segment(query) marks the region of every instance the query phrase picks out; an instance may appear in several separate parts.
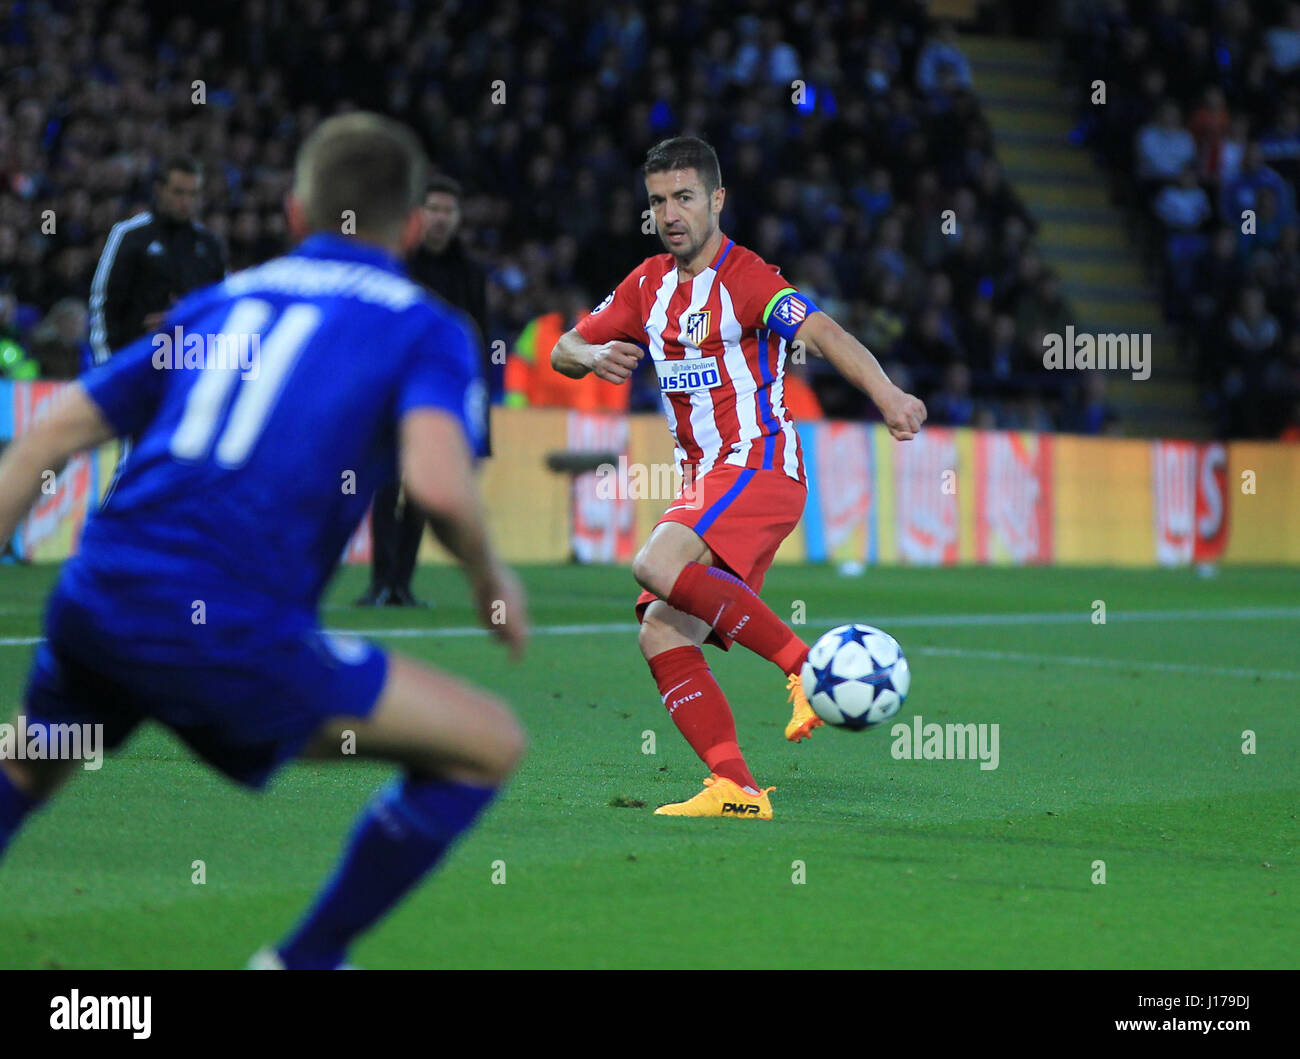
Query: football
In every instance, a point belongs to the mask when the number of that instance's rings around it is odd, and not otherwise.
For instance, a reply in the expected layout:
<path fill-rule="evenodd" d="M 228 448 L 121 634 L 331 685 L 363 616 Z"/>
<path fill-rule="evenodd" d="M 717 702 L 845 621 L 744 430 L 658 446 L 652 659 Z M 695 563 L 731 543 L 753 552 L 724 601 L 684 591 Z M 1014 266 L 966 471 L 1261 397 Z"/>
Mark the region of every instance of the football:
<path fill-rule="evenodd" d="M 852 624 L 835 628 L 821 636 L 811 648 L 801 672 L 802 686 L 812 708 L 827 724 L 854 730 L 871 728 L 893 718 L 902 707 L 910 686 L 910 669 L 898 643 L 890 634 L 868 625 Z"/>

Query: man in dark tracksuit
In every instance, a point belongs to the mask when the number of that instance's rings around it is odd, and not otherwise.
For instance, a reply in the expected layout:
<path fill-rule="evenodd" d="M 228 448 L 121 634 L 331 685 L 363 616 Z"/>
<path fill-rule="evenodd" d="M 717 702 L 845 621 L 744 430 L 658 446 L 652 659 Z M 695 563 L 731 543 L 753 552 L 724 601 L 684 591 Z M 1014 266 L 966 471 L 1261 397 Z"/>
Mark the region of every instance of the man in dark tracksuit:
<path fill-rule="evenodd" d="M 165 312 L 185 294 L 222 279 L 226 273 L 226 257 L 219 238 L 196 220 L 203 177 L 197 160 L 176 155 L 167 160 L 155 179 L 153 209 L 118 223 L 111 230 L 92 280 L 89 307 L 90 343 L 94 364 L 104 364 L 114 352 L 144 335 L 158 331 Z M 108 493 L 112 493 L 135 439 L 122 438 L 118 462 Z"/>
<path fill-rule="evenodd" d="M 216 236 L 196 220 L 203 175 L 197 161 L 177 156 L 167 161 L 155 182 L 155 208 L 113 226 L 92 281 L 90 307 L 90 336 L 96 364 L 105 362 L 114 351 L 159 328 L 162 317 L 174 302 L 193 290 L 223 279 L 227 268 L 224 250 Z"/>
<path fill-rule="evenodd" d="M 410 276 L 451 305 L 462 310 L 478 327 L 483 358 L 482 378 L 485 385 L 491 377 L 490 351 L 486 348 L 486 270 L 470 257 L 457 233 L 461 222 L 460 202 L 462 191 L 457 181 L 438 175 L 430 183 L 424 199 L 428 225 L 424 241 L 407 262 Z M 356 603 L 361 606 L 425 606 L 411 593 L 411 583 L 425 518 L 401 497 L 400 482 L 376 492 L 372 514 L 372 580 L 369 589 Z M 490 455 L 490 434 L 486 415 L 484 441 L 479 457 Z"/>

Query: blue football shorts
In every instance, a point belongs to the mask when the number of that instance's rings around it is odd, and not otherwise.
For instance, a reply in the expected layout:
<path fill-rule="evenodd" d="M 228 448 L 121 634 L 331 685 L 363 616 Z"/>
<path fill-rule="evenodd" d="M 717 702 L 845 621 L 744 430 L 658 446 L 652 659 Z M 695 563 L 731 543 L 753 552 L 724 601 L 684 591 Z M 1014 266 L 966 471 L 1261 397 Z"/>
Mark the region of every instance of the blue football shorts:
<path fill-rule="evenodd" d="M 139 644 L 116 637 L 87 608 L 60 598 L 56 590 L 46 617 L 46 639 L 36 650 L 24 701 L 28 723 L 103 724 L 103 749 L 117 749 L 143 721 L 152 720 L 167 726 L 202 759 L 237 783 L 262 788 L 282 764 L 298 755 L 327 719 L 339 716 L 367 719 L 377 705 L 389 667 L 385 651 L 368 641 L 333 635 L 314 627 L 283 633 L 294 621 L 258 623 L 263 633 L 242 637 L 243 648 L 232 652 L 228 640 L 217 653 L 196 636 L 193 645 L 177 644 L 160 656 L 155 644 L 147 658 L 140 658 Z"/>

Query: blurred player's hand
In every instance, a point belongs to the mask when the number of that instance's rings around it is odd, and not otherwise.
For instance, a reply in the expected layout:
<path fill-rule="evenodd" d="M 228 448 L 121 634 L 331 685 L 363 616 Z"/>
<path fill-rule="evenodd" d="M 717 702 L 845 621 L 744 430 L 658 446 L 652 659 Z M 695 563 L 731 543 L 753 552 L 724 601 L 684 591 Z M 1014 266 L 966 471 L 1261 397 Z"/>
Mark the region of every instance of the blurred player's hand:
<path fill-rule="evenodd" d="M 880 407 L 883 418 L 893 437 L 897 440 L 903 441 L 912 439 L 919 431 L 927 416 L 925 404 L 917 398 L 895 387 L 893 393 Z"/>
<path fill-rule="evenodd" d="M 644 351 L 637 345 L 622 341 L 611 341 L 598 348 L 592 363 L 592 370 L 600 378 L 618 385 L 625 382 L 631 375 L 644 355 Z"/>
<path fill-rule="evenodd" d="M 512 660 L 518 661 L 523 657 L 529 634 L 529 624 L 526 595 L 518 578 L 508 567 L 497 563 L 482 581 L 475 585 L 475 595 L 480 618 L 486 628 L 499 640 L 509 648 Z"/>

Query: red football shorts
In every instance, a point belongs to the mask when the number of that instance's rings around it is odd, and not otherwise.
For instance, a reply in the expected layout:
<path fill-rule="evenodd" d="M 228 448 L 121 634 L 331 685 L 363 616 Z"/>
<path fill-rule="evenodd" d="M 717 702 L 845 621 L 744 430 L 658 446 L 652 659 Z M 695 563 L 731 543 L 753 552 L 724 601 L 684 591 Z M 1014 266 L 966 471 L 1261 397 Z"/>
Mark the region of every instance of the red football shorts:
<path fill-rule="evenodd" d="M 806 487 L 781 471 L 739 467 L 720 463 L 695 480 L 691 489 L 684 488 L 656 525 L 674 521 L 691 528 L 702 538 L 714 555 L 715 565 L 734 574 L 757 593 L 779 547 L 801 518 L 806 498 Z M 636 615 L 641 622 L 649 604 L 659 597 L 643 589 L 636 603 Z M 731 646 L 731 639 L 714 631 L 706 640 L 726 650 Z"/>

